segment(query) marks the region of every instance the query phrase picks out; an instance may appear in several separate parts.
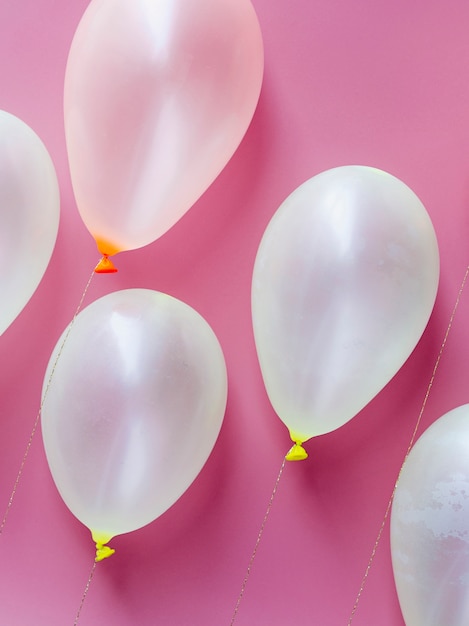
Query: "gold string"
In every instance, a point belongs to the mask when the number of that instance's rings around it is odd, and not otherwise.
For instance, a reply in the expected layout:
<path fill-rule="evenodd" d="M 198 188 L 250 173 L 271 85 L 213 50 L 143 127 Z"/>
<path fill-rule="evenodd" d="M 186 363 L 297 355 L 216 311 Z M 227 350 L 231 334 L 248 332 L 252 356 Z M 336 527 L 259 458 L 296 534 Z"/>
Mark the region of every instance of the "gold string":
<path fill-rule="evenodd" d="M 77 626 L 88 592 L 94 575 L 97 563 L 94 561 L 86 584 L 78 610 L 76 616 L 73 626 Z"/>
<path fill-rule="evenodd" d="M 373 562 L 385 527 L 391 510 L 392 504 L 397 487 L 400 478 L 405 464 L 413 446 L 422 418 L 435 379 L 436 373 L 440 363 L 442 355 L 446 345 L 461 298 L 464 289 L 469 275 L 469 266 L 468 266 L 463 277 L 444 337 L 433 369 L 431 376 L 413 432 L 406 452 L 404 460 L 401 466 L 389 500 L 385 512 L 384 517 L 378 532 L 358 593 L 350 616 L 346 626 L 350 626 L 355 615 Z"/>
<path fill-rule="evenodd" d="M 41 414 L 58 362 L 70 333 L 73 325 L 81 309 L 85 297 L 95 272 L 93 271 L 89 278 L 73 317 L 69 325 L 52 367 L 46 387 L 41 401 L 39 410 L 35 419 L 19 469 L 11 493 L 0 527 L 0 536 L 3 533 L 9 513 L 11 509 L 26 462 L 38 427 Z"/>
<path fill-rule="evenodd" d="M 230 624 L 230 626 L 233 626 L 239 609 L 240 604 L 244 595 L 247 584 L 260 543 L 274 500 L 286 462 L 286 458 L 284 458 L 279 472 L 264 516 L 250 560 L 248 566 L 241 588 Z"/>

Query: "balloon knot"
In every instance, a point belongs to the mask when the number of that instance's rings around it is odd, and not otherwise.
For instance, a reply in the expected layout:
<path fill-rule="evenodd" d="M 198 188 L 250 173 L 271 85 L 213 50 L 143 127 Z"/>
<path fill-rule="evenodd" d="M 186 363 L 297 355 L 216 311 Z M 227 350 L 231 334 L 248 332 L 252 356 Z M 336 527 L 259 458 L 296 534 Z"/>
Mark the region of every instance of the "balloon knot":
<path fill-rule="evenodd" d="M 114 273 L 118 271 L 117 269 L 109 258 L 108 255 L 104 254 L 100 261 L 94 269 L 95 273 Z"/>
<path fill-rule="evenodd" d="M 299 461 L 304 460 L 308 458 L 308 454 L 302 445 L 302 442 L 296 442 L 291 448 L 285 457 L 286 461 Z"/>
<path fill-rule="evenodd" d="M 96 556 L 95 561 L 98 562 L 110 557 L 114 554 L 115 550 L 106 545 L 112 538 L 112 535 L 105 533 L 97 531 L 91 531 L 93 541 L 95 542 L 96 548 Z"/>
<path fill-rule="evenodd" d="M 96 543 L 96 557 L 94 561 L 99 562 L 111 556 L 115 553 L 115 550 L 106 545 L 100 544 L 101 543 Z"/>

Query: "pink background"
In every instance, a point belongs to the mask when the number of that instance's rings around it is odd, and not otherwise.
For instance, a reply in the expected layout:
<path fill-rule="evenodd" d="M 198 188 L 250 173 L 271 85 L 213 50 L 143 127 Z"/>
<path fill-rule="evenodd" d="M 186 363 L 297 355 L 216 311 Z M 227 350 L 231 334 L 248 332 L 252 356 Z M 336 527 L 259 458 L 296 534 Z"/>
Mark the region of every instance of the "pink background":
<path fill-rule="evenodd" d="M 260 102 L 251 126 L 237 153 L 205 195 L 171 231 L 149 247 L 117 256 L 118 275 L 94 277 L 85 305 L 109 292 L 134 286 L 162 290 L 188 303 L 209 321 L 224 348 L 229 374 L 229 402 L 222 432 L 206 467 L 186 494 L 165 514 L 143 530 L 113 540 L 117 555 L 98 565 L 79 622 L 80 626 L 127 625 L 228 626 L 282 460 L 289 446 L 287 432 L 270 407 L 259 370 L 251 330 L 250 287 L 253 262 L 262 233 L 275 210 L 296 186 L 322 170 L 345 164 L 374 165 L 400 177 L 421 197 L 434 223 L 441 251 L 441 281 L 435 309 L 423 338 L 406 364 L 379 396 L 345 427 L 308 443 L 309 461 L 286 465 L 235 624 L 346 626 L 434 367 L 468 261 L 469 145 L 469 4 L 461 0 L 349 0 L 254 0 L 264 37 L 266 70 Z M 99 255 L 77 212 L 71 190 L 64 141 L 62 103 L 64 69 L 70 41 L 88 0 L 2 0 L 0 7 L 0 108 L 19 116 L 42 137 L 55 163 L 61 186 L 61 224 L 56 248 L 46 275 L 27 307 L 0 339 L 0 508 L 3 516 L 39 406 L 43 374 L 54 344 L 74 313 L 84 287 Z M 95 553 L 87 530 L 69 513 L 52 483 L 38 431 L 0 543 L 0 623 L 10 626 L 73 624 Z M 467 389 L 469 293 L 464 292 L 423 416 L 420 432 L 448 410 L 469 401 Z M 393 581 L 387 525 L 353 622 L 354 626 L 403 626 Z"/>

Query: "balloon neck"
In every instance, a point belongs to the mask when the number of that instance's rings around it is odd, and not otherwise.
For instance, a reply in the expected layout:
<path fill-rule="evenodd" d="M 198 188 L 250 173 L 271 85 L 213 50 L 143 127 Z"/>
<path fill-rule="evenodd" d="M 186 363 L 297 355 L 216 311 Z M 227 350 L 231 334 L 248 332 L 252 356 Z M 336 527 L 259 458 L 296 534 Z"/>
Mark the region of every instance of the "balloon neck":
<path fill-rule="evenodd" d="M 100 261 L 94 269 L 95 273 L 114 273 L 118 271 L 112 262 L 108 257 L 108 255 L 104 254 Z"/>
<path fill-rule="evenodd" d="M 111 556 L 115 553 L 115 550 L 106 545 L 112 538 L 112 536 L 107 535 L 93 531 L 92 532 L 92 538 L 95 543 L 96 547 L 96 554 L 95 561 L 99 562 Z"/>
<path fill-rule="evenodd" d="M 294 432 L 290 431 L 290 436 L 294 444 L 289 451 L 285 457 L 286 461 L 299 461 L 304 460 L 308 458 L 308 454 L 302 444 L 310 437 L 304 437 Z"/>
<path fill-rule="evenodd" d="M 95 237 L 95 241 L 99 252 L 106 257 L 114 255 L 123 250 L 110 242 L 98 237 Z"/>

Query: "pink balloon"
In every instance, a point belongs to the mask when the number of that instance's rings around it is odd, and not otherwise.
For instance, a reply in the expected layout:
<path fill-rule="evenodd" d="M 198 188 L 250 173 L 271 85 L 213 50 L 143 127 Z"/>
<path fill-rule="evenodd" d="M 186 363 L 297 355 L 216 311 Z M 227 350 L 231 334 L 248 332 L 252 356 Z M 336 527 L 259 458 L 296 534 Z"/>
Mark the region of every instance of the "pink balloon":
<path fill-rule="evenodd" d="M 194 203 L 218 175 L 236 150 L 250 123 L 258 101 L 263 76 L 263 45 L 258 21 L 250 0 L 93 0 L 84 14 L 73 39 L 66 70 L 64 100 L 66 141 L 74 193 L 81 217 L 104 255 L 145 246 L 164 234 Z"/>

